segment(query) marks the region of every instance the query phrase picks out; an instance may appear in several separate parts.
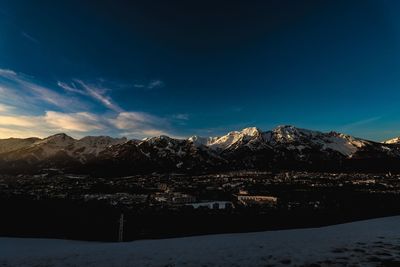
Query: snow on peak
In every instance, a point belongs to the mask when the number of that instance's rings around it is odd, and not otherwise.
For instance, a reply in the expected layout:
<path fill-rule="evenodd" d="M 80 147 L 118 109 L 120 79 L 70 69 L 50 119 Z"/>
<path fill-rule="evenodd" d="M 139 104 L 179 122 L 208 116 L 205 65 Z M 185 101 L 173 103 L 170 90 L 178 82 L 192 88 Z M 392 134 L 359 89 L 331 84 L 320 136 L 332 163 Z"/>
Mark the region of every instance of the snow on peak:
<path fill-rule="evenodd" d="M 317 135 L 321 134 L 321 132 L 308 130 L 294 127 L 295 126 L 287 125 L 283 125 L 275 128 L 272 132 L 274 137 L 274 141 L 281 143 L 288 142 L 297 141 L 301 138 L 312 138 Z"/>
<path fill-rule="evenodd" d="M 255 127 L 246 128 L 240 131 L 232 131 L 225 135 L 217 137 L 203 137 L 193 136 L 187 139 L 197 145 L 204 145 L 214 149 L 225 149 L 242 145 L 246 145 L 254 149 L 267 146 L 272 147 L 277 145 L 282 146 L 286 146 L 290 150 L 294 149 L 301 150 L 307 147 L 318 147 L 322 150 L 334 150 L 346 156 L 351 155 L 364 145 L 363 142 L 350 136 L 337 133 L 323 133 L 321 132 L 298 128 L 290 125 L 283 125 L 277 127 L 271 131 L 263 132 Z"/>
<path fill-rule="evenodd" d="M 211 137 L 202 137 L 195 135 L 190 137 L 189 136 L 188 141 L 189 141 L 193 143 L 193 144 L 197 146 L 204 145 L 208 145 L 208 142 Z"/>
<path fill-rule="evenodd" d="M 156 137 L 151 137 L 143 139 L 142 142 L 150 142 L 148 143 L 154 144 L 159 143 L 161 141 L 171 142 L 174 139 L 166 135 L 160 135 Z"/>
<path fill-rule="evenodd" d="M 368 143 L 367 141 L 343 134 L 335 132 L 323 133 L 324 132 L 310 130 L 299 128 L 289 125 L 281 125 L 270 131 L 263 132 L 255 127 L 246 128 L 240 131 L 232 131 L 225 135 L 216 137 L 205 137 L 193 136 L 187 139 L 197 146 L 204 145 L 214 149 L 225 149 L 244 145 L 255 149 L 266 146 L 270 147 L 279 146 L 284 146 L 291 150 L 295 149 L 300 151 L 306 148 L 316 148 L 325 151 L 329 150 L 338 152 L 345 156 L 351 156 Z"/>
<path fill-rule="evenodd" d="M 193 136 L 187 139 L 196 145 L 204 145 L 216 149 L 226 149 L 237 143 L 241 141 L 246 142 L 254 138 L 256 138 L 262 135 L 262 132 L 258 128 L 254 127 L 249 127 L 239 131 L 232 131 L 227 134 L 222 136 L 212 137 L 205 137 Z"/>
<path fill-rule="evenodd" d="M 324 135 L 322 146 L 323 144 L 323 146 L 324 151 L 326 149 L 330 149 L 338 152 L 346 156 L 350 156 L 357 152 L 358 150 L 366 145 L 367 141 L 359 139 L 353 137 L 348 135 L 332 132 Z"/>
<path fill-rule="evenodd" d="M 400 137 L 395 137 L 397 138 L 390 139 L 383 142 L 385 144 L 400 144 Z"/>
<path fill-rule="evenodd" d="M 81 154 L 92 154 L 97 155 L 104 150 L 110 146 L 122 144 L 127 142 L 127 138 L 124 137 L 120 138 L 114 138 L 107 136 L 87 136 L 75 142 L 73 150 L 76 151 L 80 151 Z"/>
<path fill-rule="evenodd" d="M 256 127 L 247 127 L 249 128 L 245 128 L 241 131 L 239 132 L 242 133 L 243 135 L 252 136 L 256 136 L 260 134 L 261 134 L 261 130 L 260 130 Z"/>
<path fill-rule="evenodd" d="M 306 147 L 319 147 L 323 151 L 328 150 L 332 150 L 340 153 L 345 156 L 350 156 L 357 152 L 360 148 L 364 147 L 367 142 L 361 139 L 358 139 L 351 136 L 335 132 L 324 133 L 322 132 L 298 128 L 291 126 L 286 125 L 282 126 L 279 126 L 272 131 L 271 144 L 291 144 L 289 149 L 296 149 L 300 150 Z"/>

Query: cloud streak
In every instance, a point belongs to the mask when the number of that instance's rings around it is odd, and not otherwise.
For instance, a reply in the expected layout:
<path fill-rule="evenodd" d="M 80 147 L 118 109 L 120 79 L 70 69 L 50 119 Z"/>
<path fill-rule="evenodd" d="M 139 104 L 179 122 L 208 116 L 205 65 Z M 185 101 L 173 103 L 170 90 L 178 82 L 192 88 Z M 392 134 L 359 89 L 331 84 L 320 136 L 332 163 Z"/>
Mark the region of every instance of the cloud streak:
<path fill-rule="evenodd" d="M 27 76 L 23 74 L 19 74 L 11 70 L 5 69 L 0 69 L 0 102 L 9 103 L 22 109 L 28 105 L 34 105 L 38 106 L 43 102 L 62 109 L 71 110 L 72 107 L 77 108 L 86 108 L 85 104 L 75 98 L 67 97 L 35 82 L 32 77 Z"/>
<path fill-rule="evenodd" d="M 110 117 L 106 117 L 87 112 L 66 113 L 53 111 L 47 111 L 42 115 L 34 116 L 18 115 L 14 114 L 6 115 L 0 115 L 0 138 L 17 137 L 32 137 L 30 136 L 44 137 L 61 132 L 65 132 L 76 137 L 81 137 L 86 135 L 99 134 L 104 134 L 124 136 L 131 138 L 142 138 L 160 135 L 172 135 L 168 130 L 170 126 L 167 119 L 159 117 L 142 112 L 122 112 Z"/>
<path fill-rule="evenodd" d="M 51 111 L 46 111 L 44 115 L 35 116 L 13 115 L 4 115 L 0 116 L 0 124 L 1 132 L 6 133 L 6 136 L 0 134 L 0 138 L 13 137 L 28 137 L 26 133 L 31 133 L 39 137 L 43 137 L 60 132 L 68 132 L 78 136 L 88 132 L 99 130 L 103 130 L 106 126 L 97 115 L 84 112 L 72 113 L 66 113 Z"/>
<path fill-rule="evenodd" d="M 186 121 L 189 120 L 189 114 L 181 113 L 180 114 L 176 114 L 172 115 L 172 117 L 173 119 Z"/>
<path fill-rule="evenodd" d="M 0 68 L 0 138 L 17 137 L 43 137 L 62 132 L 78 137 L 89 135 L 106 135 L 125 136 L 136 139 L 160 135 L 167 135 L 174 136 L 171 124 L 175 122 L 188 120 L 188 116 L 184 114 L 162 117 L 139 111 L 126 111 L 109 96 L 111 90 L 95 84 L 86 82 L 75 78 L 68 83 L 59 81 L 54 85 L 57 90 L 44 86 L 33 77 L 10 70 Z M 89 112 L 89 107 L 95 104 L 105 107 L 107 111 L 100 113 Z M 146 87 L 153 88 L 163 86 L 162 81 L 156 80 L 149 83 Z M 61 93 L 60 88 L 64 89 Z"/>
<path fill-rule="evenodd" d="M 0 102 L 0 113 L 6 113 L 14 109 L 14 107 L 8 105 L 2 104 Z"/>
<path fill-rule="evenodd" d="M 5 116 L 0 116 L 0 125 L 4 126 L 8 126 L 27 127 L 35 127 L 39 122 L 39 117 L 29 116 L 15 116 L 7 115 Z"/>
<path fill-rule="evenodd" d="M 90 113 L 84 112 L 72 113 L 68 114 L 64 113 L 51 111 L 47 111 L 43 118 L 46 124 L 47 124 L 52 128 L 63 131 L 68 130 L 66 131 L 81 132 L 88 132 L 96 130 L 101 130 L 105 128 L 105 127 L 98 116 Z"/>
<path fill-rule="evenodd" d="M 161 88 L 165 86 L 164 82 L 160 80 L 153 80 L 146 84 L 134 84 L 134 87 L 137 88 L 142 88 L 151 90 L 157 88 Z"/>
<path fill-rule="evenodd" d="M 21 34 L 23 37 L 35 44 L 40 44 L 40 42 L 38 40 L 27 33 L 23 31 L 22 30 Z"/>
<path fill-rule="evenodd" d="M 111 124 L 119 130 L 125 135 L 129 137 L 141 138 L 160 135 L 171 135 L 168 130 L 170 127 L 169 121 L 165 118 L 163 118 L 146 113 L 142 112 L 123 112 L 119 113 L 117 117 L 109 120 Z"/>
<path fill-rule="evenodd" d="M 83 82 L 79 80 L 76 81 L 85 89 L 88 94 L 88 95 L 97 100 L 101 103 L 106 107 L 114 111 L 118 112 L 122 112 L 124 110 L 120 107 L 115 103 L 113 101 L 110 96 L 105 95 L 101 89 L 94 86 L 88 85 Z"/>
<path fill-rule="evenodd" d="M 71 83 L 71 85 L 61 82 L 60 81 L 57 83 L 59 87 L 63 88 L 65 91 L 82 95 L 90 97 L 95 100 L 99 102 L 104 106 L 107 108 L 116 112 L 123 112 L 123 109 L 117 104 L 113 101 L 111 97 L 105 94 L 107 90 L 86 83 L 81 80 L 80 80 L 75 79 L 75 83 Z M 78 84 L 79 88 L 75 85 Z"/>
<path fill-rule="evenodd" d="M 372 117 L 356 121 L 347 124 L 342 126 L 341 129 L 345 131 L 362 126 L 367 125 L 376 121 L 380 120 L 383 117 L 379 116 L 375 116 L 373 117 Z"/>

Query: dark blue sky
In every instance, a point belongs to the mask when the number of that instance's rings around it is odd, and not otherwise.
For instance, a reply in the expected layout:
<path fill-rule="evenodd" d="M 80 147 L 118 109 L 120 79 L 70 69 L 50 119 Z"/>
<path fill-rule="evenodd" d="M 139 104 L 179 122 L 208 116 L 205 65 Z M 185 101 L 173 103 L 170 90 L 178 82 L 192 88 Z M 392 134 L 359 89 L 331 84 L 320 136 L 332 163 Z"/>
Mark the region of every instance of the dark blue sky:
<path fill-rule="evenodd" d="M 173 136 L 216 135 L 250 126 L 257 126 L 265 130 L 283 124 L 326 131 L 334 130 L 376 140 L 380 140 L 400 135 L 399 85 L 400 3 L 396 1 L 140 1 L 0 1 L 0 137 L 10 136 L 45 135 L 62 131 L 77 136 L 92 134 L 126 135 L 139 138 L 151 135 L 168 134 Z"/>

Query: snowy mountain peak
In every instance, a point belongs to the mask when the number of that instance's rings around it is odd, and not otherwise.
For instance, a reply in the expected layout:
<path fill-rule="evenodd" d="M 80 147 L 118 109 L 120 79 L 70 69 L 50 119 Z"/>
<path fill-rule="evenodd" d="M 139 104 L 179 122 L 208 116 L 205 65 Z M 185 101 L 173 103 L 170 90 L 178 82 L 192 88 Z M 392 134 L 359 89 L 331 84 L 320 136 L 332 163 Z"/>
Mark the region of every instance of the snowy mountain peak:
<path fill-rule="evenodd" d="M 287 125 L 283 125 L 277 127 L 272 131 L 275 141 L 280 142 L 290 142 L 299 140 L 301 138 L 311 138 L 317 135 L 321 134 L 321 132 L 314 131 L 293 127 L 295 126 Z"/>
<path fill-rule="evenodd" d="M 168 141 L 172 140 L 173 138 L 170 137 L 166 135 L 159 135 L 159 136 L 147 138 L 143 139 L 142 142 L 145 142 L 156 143 L 163 140 Z"/>
<path fill-rule="evenodd" d="M 350 157 L 355 154 L 358 150 L 366 145 L 368 141 L 352 137 L 352 136 L 340 133 L 334 132 L 325 133 L 316 131 L 298 128 L 286 125 L 284 126 L 279 126 L 272 131 L 271 144 L 284 145 L 287 149 L 301 151 L 306 148 L 311 149 L 317 149 L 321 151 L 335 151 L 345 156 Z"/>
<path fill-rule="evenodd" d="M 256 127 L 247 127 L 249 128 L 245 128 L 239 132 L 243 134 L 243 135 L 254 136 L 258 135 L 262 133 L 261 130 L 260 130 Z"/>
<path fill-rule="evenodd" d="M 242 129 L 241 131 L 232 131 L 227 134 L 222 136 L 212 137 L 204 138 L 206 137 L 192 136 L 188 140 L 192 142 L 196 145 L 204 145 L 214 149 L 221 149 L 223 150 L 231 147 L 235 144 L 242 143 L 246 143 L 250 140 L 262 136 L 262 131 L 255 127 L 250 127 Z"/>
<path fill-rule="evenodd" d="M 383 143 L 388 144 L 400 144 L 400 137 L 395 137 L 397 138 L 390 139 L 383 142 Z"/>
<path fill-rule="evenodd" d="M 209 137 L 201 137 L 199 136 L 195 135 L 190 137 L 189 136 L 188 141 L 192 142 L 195 146 L 206 145 L 207 145 L 209 140 L 213 138 Z"/>
<path fill-rule="evenodd" d="M 86 154 L 86 155 L 90 154 L 97 155 L 104 150 L 110 146 L 123 144 L 127 142 L 127 138 L 124 137 L 120 138 L 114 138 L 107 136 L 87 136 L 75 142 L 74 147 L 74 151 L 80 151 L 81 154 Z"/>
<path fill-rule="evenodd" d="M 277 126 L 274 130 L 273 128 L 273 132 L 290 133 L 301 133 L 306 134 L 319 133 L 321 132 L 315 131 L 314 131 L 306 129 L 299 128 L 291 125 L 279 125 L 281 126 Z"/>
<path fill-rule="evenodd" d="M 76 163 L 82 164 L 95 163 L 100 159 L 99 163 L 119 168 L 119 162 L 123 162 L 127 172 L 149 171 L 148 167 L 155 165 L 161 171 L 177 169 L 181 170 L 185 169 L 210 170 L 214 168 L 255 168 L 284 164 L 288 161 L 295 161 L 303 166 L 326 160 L 330 162 L 341 162 L 341 160 L 362 159 L 370 160 L 386 158 L 395 158 L 400 160 L 400 146 L 395 144 L 400 142 L 400 138 L 389 140 L 385 144 L 366 140 L 335 132 L 322 132 L 298 128 L 288 125 L 282 125 L 272 130 L 263 132 L 255 127 L 250 127 L 237 131 L 232 131 L 224 135 L 213 137 L 205 137 L 193 136 L 185 140 L 162 136 L 154 137 L 141 140 L 133 140 L 129 141 L 125 138 L 114 138 L 106 136 L 88 136 L 77 140 L 65 134 L 58 134 L 42 139 L 8 139 L 0 140 L 0 169 L 2 164 L 8 168 L 9 162 L 23 162 L 28 165 L 49 166 Z"/>

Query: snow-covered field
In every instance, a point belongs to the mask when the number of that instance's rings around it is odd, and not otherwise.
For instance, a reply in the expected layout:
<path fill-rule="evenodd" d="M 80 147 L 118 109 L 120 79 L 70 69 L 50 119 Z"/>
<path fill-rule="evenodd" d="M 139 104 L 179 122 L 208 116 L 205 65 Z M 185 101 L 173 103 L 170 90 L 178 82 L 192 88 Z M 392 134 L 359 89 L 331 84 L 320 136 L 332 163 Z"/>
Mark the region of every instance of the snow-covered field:
<path fill-rule="evenodd" d="M 156 240 L 145 240 L 122 243 L 104 243 L 46 239 L 0 238 L 0 267 L 19 266 L 94 266 L 98 267 L 127 266 L 400 266 L 400 216 L 396 216 L 319 228 L 289 230 L 235 234 L 227 234 Z"/>

